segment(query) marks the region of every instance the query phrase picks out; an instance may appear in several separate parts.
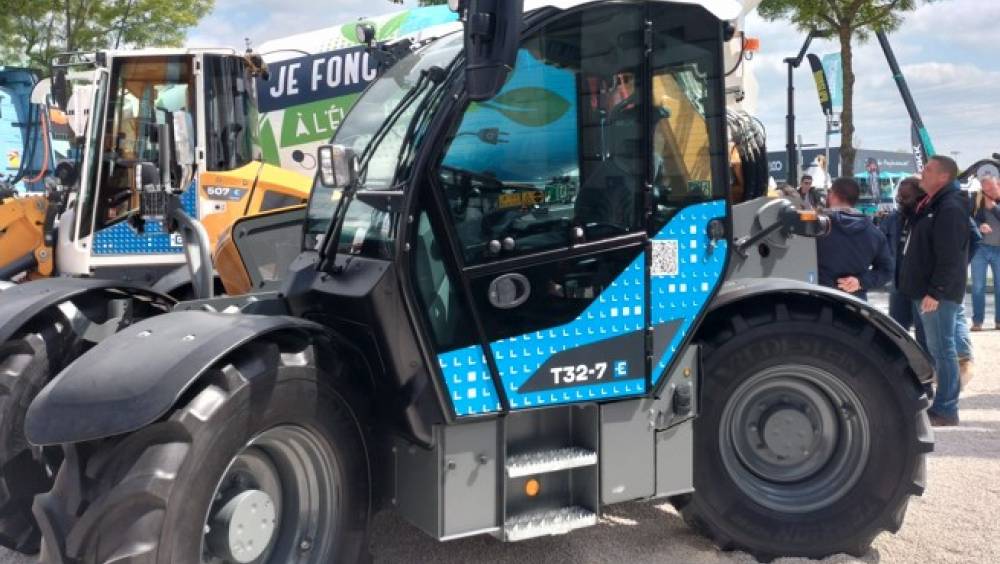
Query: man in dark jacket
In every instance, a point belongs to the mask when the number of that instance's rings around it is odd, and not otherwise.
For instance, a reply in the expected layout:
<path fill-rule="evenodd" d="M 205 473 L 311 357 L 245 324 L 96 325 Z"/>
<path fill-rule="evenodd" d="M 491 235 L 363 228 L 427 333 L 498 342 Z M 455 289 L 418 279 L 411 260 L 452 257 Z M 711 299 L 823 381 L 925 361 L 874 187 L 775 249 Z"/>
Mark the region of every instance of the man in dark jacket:
<path fill-rule="evenodd" d="M 919 178 L 911 177 L 901 181 L 897 190 L 896 199 L 897 208 L 881 220 L 879 228 L 886 236 L 890 251 L 895 262 L 895 269 L 892 288 L 889 294 L 889 315 L 906 330 L 915 329 L 918 342 L 926 349 L 922 326 L 912 301 L 899 290 L 900 284 L 899 276 L 902 265 L 902 254 L 912 223 L 915 218 L 917 206 L 925 194 L 919 185 Z"/>
<path fill-rule="evenodd" d="M 959 366 L 956 346 L 958 317 L 966 291 L 970 234 L 969 223 L 970 211 L 967 198 L 963 194 L 957 182 L 958 168 L 954 160 L 940 155 L 931 158 L 922 173 L 921 186 L 927 194 L 917 207 L 917 216 L 904 249 L 900 274 L 900 291 L 915 302 L 924 328 L 928 350 L 935 361 L 938 379 L 938 389 L 928 415 L 935 426 L 958 426 Z"/>
<path fill-rule="evenodd" d="M 862 299 L 867 299 L 867 291 L 882 287 L 894 278 L 895 267 L 887 239 L 866 215 L 854 209 L 860 196 L 860 188 L 857 182 L 850 178 L 838 178 L 833 183 L 828 196 L 828 215 L 831 221 L 831 231 L 828 236 L 817 239 L 819 281 L 821 285 L 839 289 Z"/>

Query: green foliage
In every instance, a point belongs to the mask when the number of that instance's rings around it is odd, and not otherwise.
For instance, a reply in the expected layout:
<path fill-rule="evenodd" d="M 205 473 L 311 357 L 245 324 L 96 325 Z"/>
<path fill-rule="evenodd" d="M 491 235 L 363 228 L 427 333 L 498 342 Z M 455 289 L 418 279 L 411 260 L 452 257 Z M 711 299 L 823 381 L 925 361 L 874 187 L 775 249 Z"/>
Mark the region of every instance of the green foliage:
<path fill-rule="evenodd" d="M 759 13 L 767 20 L 788 20 L 805 33 L 812 30 L 839 40 L 843 66 L 843 98 L 841 154 L 842 175 L 853 174 L 856 150 L 854 146 L 854 108 L 853 99 L 855 80 L 853 65 L 853 41 L 867 39 L 873 31 L 891 32 L 903 22 L 903 14 L 916 8 L 920 0 L 763 0 L 759 7 Z"/>
<path fill-rule="evenodd" d="M 84 51 L 113 48 L 138 48 L 150 46 L 178 46 L 183 44 L 187 31 L 213 9 L 214 0 L 0 0 L 0 11 L 4 16 L 0 21 L 0 56 L 5 63 L 28 64 L 40 69 L 47 69 L 51 58 L 59 52 L 80 50 Z"/>
<path fill-rule="evenodd" d="M 836 35 L 845 30 L 850 30 L 857 37 L 865 37 L 873 30 L 893 31 L 902 23 L 902 14 L 915 8 L 918 0 L 763 0 L 758 9 L 762 17 L 769 20 L 786 19 L 791 21 L 802 31 L 814 30 L 832 35 Z"/>

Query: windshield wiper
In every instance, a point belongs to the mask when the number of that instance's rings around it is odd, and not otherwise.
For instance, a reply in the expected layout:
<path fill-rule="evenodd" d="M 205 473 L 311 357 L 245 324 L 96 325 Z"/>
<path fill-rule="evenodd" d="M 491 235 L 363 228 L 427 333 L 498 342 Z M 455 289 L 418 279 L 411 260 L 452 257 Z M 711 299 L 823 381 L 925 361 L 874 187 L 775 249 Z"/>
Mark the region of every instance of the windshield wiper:
<path fill-rule="evenodd" d="M 358 185 L 346 187 L 337 205 L 331 222 L 325 234 L 326 240 L 321 249 L 319 267 L 322 271 L 328 269 L 338 253 L 340 245 L 340 240 L 348 208 L 358 189 L 364 182 L 370 161 L 376 149 L 385 138 L 399 119 L 430 85 L 435 84 L 443 77 L 443 70 L 438 67 L 431 67 L 422 71 L 414 87 L 407 92 L 392 111 L 380 125 L 359 158 L 358 177 Z M 335 267 L 332 271 L 339 272 Z"/>
<path fill-rule="evenodd" d="M 429 115 L 428 109 L 436 106 L 445 90 L 440 88 L 437 92 L 433 92 L 423 98 L 416 108 L 404 136 L 397 155 L 397 163 L 392 177 L 394 185 L 400 177 L 404 167 L 409 166 L 413 151 L 417 144 L 418 138 L 423 136 L 423 129 L 426 121 L 425 116 Z M 451 67 L 447 70 L 435 66 L 427 69 L 429 78 L 436 87 L 444 83 L 455 67 L 454 62 Z"/>

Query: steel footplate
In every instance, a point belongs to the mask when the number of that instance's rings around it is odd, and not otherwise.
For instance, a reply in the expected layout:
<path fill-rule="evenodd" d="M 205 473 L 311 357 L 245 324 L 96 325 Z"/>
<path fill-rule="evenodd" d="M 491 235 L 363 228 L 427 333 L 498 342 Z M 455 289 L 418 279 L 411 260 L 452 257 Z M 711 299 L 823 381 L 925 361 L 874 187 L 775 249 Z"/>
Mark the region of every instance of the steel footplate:
<path fill-rule="evenodd" d="M 596 525 L 598 521 L 597 515 L 593 512 L 578 506 L 549 510 L 534 511 L 512 517 L 505 523 L 504 532 L 504 540 L 509 541 L 519 541 L 538 537 L 565 534 L 573 530 Z"/>
<path fill-rule="evenodd" d="M 578 447 L 562 448 L 531 452 L 510 456 L 506 465 L 507 477 L 514 478 L 561 471 L 581 467 L 597 465 L 597 454 L 593 451 Z"/>

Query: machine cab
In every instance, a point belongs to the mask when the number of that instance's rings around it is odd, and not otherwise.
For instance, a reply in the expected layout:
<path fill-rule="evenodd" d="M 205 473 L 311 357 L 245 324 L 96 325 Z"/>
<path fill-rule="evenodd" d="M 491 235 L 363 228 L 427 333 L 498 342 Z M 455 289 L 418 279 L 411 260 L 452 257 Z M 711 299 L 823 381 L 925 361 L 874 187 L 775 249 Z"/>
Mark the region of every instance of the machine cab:
<path fill-rule="evenodd" d="M 608 400 L 656 393 L 722 281 L 727 266 L 729 213 L 723 65 L 723 22 L 699 5 L 635 2 L 583 6 L 566 10 L 542 9 L 526 12 L 515 64 L 498 92 L 487 100 L 470 101 L 463 86 L 463 36 L 459 33 L 441 38 L 405 59 L 369 88 L 346 119 L 333 142 L 360 155 L 356 186 L 343 191 L 320 175 L 314 188 L 306 228 L 306 246 L 325 256 L 320 268 L 342 275 L 390 262 L 397 272 L 416 335 L 450 420 L 553 405 Z M 386 333 L 380 348 L 390 357 L 398 347 Z"/>
<path fill-rule="evenodd" d="M 74 170 L 77 184 L 71 213 L 60 227 L 59 272 L 86 275 L 142 266 L 147 272 L 128 276 L 148 282 L 184 263 L 183 244 L 178 235 L 169 233 L 159 219 L 138 224 L 124 220 L 139 211 L 141 183 L 136 173 L 139 164 L 155 172 L 153 182 L 163 189 L 179 194 L 183 211 L 205 225 L 212 246 L 226 227 L 249 210 L 273 209 L 302 202 L 307 189 L 291 186 L 272 186 L 269 193 L 253 194 L 261 169 L 256 141 L 256 106 L 253 70 L 247 59 L 230 51 L 149 50 L 76 55 L 55 65 L 57 73 L 65 77 L 67 103 L 76 140 Z M 189 156 L 177 144 L 179 135 L 187 138 Z M 270 208 L 250 199 L 269 197 Z"/>

